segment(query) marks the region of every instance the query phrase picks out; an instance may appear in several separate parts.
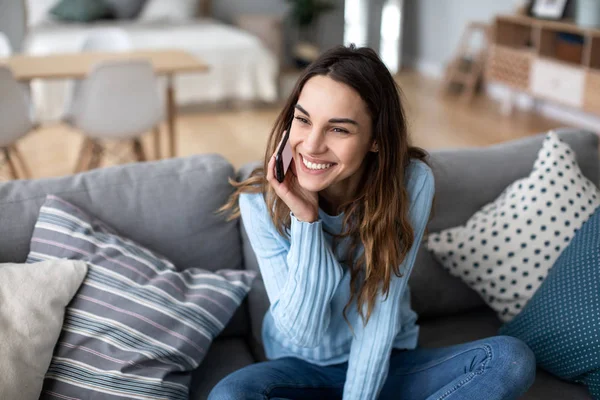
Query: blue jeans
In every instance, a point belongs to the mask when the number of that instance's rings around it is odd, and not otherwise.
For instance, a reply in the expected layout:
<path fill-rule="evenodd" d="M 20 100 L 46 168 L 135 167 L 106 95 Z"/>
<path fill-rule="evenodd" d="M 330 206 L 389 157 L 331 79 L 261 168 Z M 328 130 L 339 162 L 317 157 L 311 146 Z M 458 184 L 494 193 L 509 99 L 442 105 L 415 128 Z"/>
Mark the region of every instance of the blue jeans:
<path fill-rule="evenodd" d="M 437 349 L 419 348 L 412 350 L 392 350 L 388 376 L 378 399 L 411 400 L 497 400 L 517 399 L 534 383 L 536 368 L 535 356 L 527 345 L 518 339 L 507 336 L 497 336 L 472 342 Z M 296 358 L 289 357 L 250 365 L 231 374 L 218 383 L 209 395 L 209 400 L 243 400 L 290 399 L 297 400 L 342 399 L 347 363 L 321 367 Z"/>

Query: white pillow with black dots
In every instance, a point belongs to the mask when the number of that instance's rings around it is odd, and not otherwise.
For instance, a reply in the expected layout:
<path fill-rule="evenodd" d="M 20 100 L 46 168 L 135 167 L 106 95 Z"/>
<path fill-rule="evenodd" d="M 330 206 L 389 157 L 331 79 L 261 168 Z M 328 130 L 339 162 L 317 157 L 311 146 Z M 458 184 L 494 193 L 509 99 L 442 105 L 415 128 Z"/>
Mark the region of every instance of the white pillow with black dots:
<path fill-rule="evenodd" d="M 544 280 L 549 270 L 561 253 L 569 244 L 575 233 L 600 205 L 600 193 L 597 187 L 583 175 L 576 161 L 576 155 L 570 147 L 552 131 L 547 134 L 530 175 L 514 182 L 493 202 L 488 204 L 470 218 L 464 225 L 429 234 L 427 247 L 448 272 L 460 278 L 480 294 L 489 306 L 495 310 L 502 321 L 509 321 L 520 312 Z"/>

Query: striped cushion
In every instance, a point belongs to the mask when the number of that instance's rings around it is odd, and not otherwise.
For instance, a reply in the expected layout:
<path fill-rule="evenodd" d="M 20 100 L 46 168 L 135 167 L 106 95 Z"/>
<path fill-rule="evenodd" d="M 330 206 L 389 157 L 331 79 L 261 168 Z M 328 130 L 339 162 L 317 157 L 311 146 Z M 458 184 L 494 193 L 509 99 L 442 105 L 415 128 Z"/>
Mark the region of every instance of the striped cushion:
<path fill-rule="evenodd" d="M 42 398 L 53 399 L 87 398 L 102 399 L 187 399 L 191 371 L 199 365 L 213 340 L 223 329 L 248 292 L 256 273 L 248 271 L 226 270 L 214 272 L 193 268 L 178 272 L 172 263 L 129 240 L 122 238 L 113 230 L 75 206 L 55 196 L 48 196 L 41 210 L 35 228 L 27 262 L 31 263 L 51 259 L 64 258 L 87 261 L 89 273 L 66 311 L 63 328 L 45 379 Z"/>

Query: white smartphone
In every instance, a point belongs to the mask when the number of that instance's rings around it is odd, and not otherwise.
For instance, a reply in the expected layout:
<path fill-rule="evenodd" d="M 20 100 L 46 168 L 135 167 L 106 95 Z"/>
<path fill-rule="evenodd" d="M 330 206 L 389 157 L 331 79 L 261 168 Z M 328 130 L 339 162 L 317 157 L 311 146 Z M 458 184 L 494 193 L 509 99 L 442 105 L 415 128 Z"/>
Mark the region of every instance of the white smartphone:
<path fill-rule="evenodd" d="M 289 143 L 289 129 L 288 129 L 279 144 L 277 149 L 275 167 L 276 179 L 281 183 L 284 179 L 292 159 L 292 151 L 291 146 Z"/>

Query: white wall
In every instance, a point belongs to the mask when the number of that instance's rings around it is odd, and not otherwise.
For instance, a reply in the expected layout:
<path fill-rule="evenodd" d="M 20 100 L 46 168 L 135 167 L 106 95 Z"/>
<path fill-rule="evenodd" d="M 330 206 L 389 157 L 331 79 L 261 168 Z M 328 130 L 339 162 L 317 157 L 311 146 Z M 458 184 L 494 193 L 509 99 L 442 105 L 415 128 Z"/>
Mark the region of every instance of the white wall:
<path fill-rule="evenodd" d="M 403 58 L 406 64 L 412 64 L 434 75 L 441 75 L 444 67 L 455 53 L 464 29 L 469 22 L 491 22 L 496 14 L 512 13 L 514 9 L 513 0 L 405 0 L 405 7 L 403 39 Z"/>

